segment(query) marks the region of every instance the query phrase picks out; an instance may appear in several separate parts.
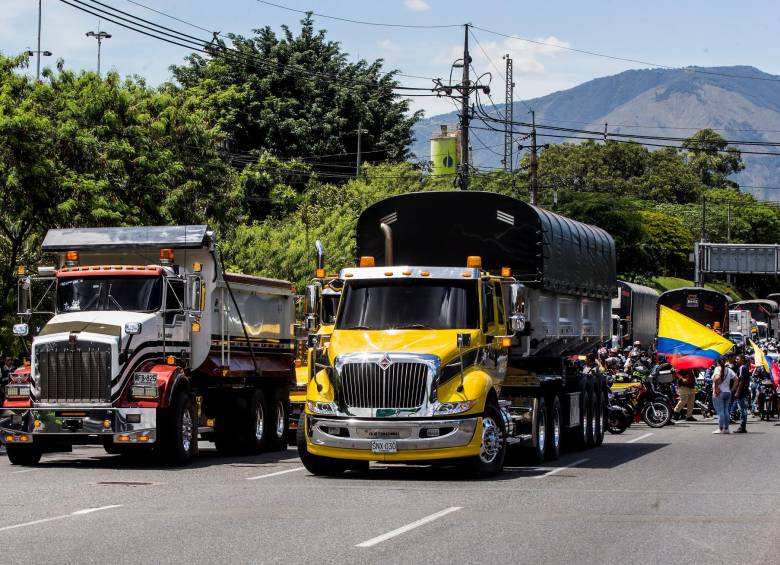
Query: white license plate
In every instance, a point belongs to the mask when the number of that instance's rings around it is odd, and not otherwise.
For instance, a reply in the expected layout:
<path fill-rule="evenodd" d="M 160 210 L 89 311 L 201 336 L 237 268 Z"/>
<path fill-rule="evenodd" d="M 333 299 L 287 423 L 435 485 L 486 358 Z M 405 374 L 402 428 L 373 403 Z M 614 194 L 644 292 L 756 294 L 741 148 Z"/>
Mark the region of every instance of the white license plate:
<path fill-rule="evenodd" d="M 157 380 L 157 375 L 154 373 L 134 373 L 134 384 L 139 385 L 155 385 Z"/>
<path fill-rule="evenodd" d="M 396 440 L 375 440 L 371 442 L 371 449 L 372 453 L 397 453 L 397 444 Z"/>

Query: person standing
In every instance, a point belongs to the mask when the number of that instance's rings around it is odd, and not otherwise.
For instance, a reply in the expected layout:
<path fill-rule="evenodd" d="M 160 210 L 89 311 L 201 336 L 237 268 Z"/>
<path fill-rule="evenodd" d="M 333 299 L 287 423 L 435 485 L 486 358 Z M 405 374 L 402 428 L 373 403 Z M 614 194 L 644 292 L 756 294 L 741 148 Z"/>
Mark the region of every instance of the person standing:
<path fill-rule="evenodd" d="M 742 354 L 737 357 L 737 379 L 734 396 L 740 409 L 740 428 L 734 433 L 747 433 L 747 418 L 749 409 L 750 401 L 751 374 L 748 363 Z"/>
<path fill-rule="evenodd" d="M 674 413 L 673 417 L 676 421 L 680 419 L 683 408 L 686 408 L 686 421 L 697 421 L 693 416 L 696 383 L 695 376 L 695 371 L 692 369 L 683 369 L 677 372 L 677 388 L 679 400 L 674 409 Z"/>
<path fill-rule="evenodd" d="M 727 363 L 723 356 L 719 362 L 713 373 L 713 401 L 718 417 L 719 429 L 713 432 L 713 434 L 730 434 L 729 428 L 730 418 L 729 409 L 732 396 L 732 388 L 734 388 L 737 378 L 735 373 Z"/>

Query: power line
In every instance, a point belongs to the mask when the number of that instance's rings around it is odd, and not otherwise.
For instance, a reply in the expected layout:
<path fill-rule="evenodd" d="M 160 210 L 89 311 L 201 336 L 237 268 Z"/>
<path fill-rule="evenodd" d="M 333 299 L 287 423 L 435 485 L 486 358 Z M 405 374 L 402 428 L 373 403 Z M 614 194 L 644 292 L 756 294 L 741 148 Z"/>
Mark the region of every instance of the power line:
<path fill-rule="evenodd" d="M 256 56 L 243 53 L 237 49 L 192 36 L 117 9 L 96 0 L 87 0 L 93 3 L 88 4 L 80 0 L 61 0 L 59 1 L 81 11 L 106 20 L 119 26 L 152 38 L 208 55 L 215 58 L 221 55 L 225 57 L 232 57 L 247 65 L 262 68 L 275 67 L 296 74 L 300 74 L 329 79 L 342 79 L 337 75 L 308 70 L 298 65 L 294 68 L 289 65 L 263 60 Z M 431 91 L 431 88 L 401 86 L 396 84 L 393 89 L 425 91 Z M 109 8 L 111 12 L 91 4 L 95 4 Z M 129 18 L 119 15 L 113 12 L 129 16 Z"/>
<path fill-rule="evenodd" d="M 210 34 L 216 34 L 223 37 L 227 37 L 220 33 L 203 27 L 167 13 L 156 9 L 141 3 L 134 0 L 125 0 L 128 2 L 135 5 L 155 13 L 179 22 L 199 30 L 204 31 Z"/>
<path fill-rule="evenodd" d="M 381 27 L 420 29 L 434 29 L 462 27 L 462 24 L 417 25 L 409 24 L 402 24 L 379 22 L 359 20 L 323 14 L 308 10 L 304 10 L 296 9 L 285 6 L 264 0 L 255 0 L 259 3 L 274 7 L 280 9 L 306 15 L 310 14 L 322 18 L 362 25 Z"/>
<path fill-rule="evenodd" d="M 575 48 L 555 43 L 531 39 L 504 33 L 474 25 L 474 28 L 484 32 L 503 37 L 543 46 L 553 47 L 573 52 L 604 58 L 671 70 L 679 70 L 672 66 L 635 59 L 607 54 L 588 50 Z M 731 78 L 766 81 L 771 82 L 780 82 L 780 78 L 764 77 L 741 75 L 711 71 L 692 67 L 678 69 L 682 71 Z"/>

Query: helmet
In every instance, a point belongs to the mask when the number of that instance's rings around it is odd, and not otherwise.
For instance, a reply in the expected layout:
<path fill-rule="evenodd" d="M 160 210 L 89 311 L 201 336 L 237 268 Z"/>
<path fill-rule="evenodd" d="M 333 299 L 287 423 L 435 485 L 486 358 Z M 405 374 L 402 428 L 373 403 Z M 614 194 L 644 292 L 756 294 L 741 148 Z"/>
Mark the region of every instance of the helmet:
<path fill-rule="evenodd" d="M 641 347 L 641 342 L 638 340 L 633 343 L 634 347 Z"/>
<path fill-rule="evenodd" d="M 609 352 L 610 355 L 618 355 L 618 348 L 614 347 L 610 349 Z"/>
<path fill-rule="evenodd" d="M 666 363 L 667 361 L 667 357 L 665 356 L 666 355 L 660 354 L 658 356 L 658 362 L 661 363 Z"/>

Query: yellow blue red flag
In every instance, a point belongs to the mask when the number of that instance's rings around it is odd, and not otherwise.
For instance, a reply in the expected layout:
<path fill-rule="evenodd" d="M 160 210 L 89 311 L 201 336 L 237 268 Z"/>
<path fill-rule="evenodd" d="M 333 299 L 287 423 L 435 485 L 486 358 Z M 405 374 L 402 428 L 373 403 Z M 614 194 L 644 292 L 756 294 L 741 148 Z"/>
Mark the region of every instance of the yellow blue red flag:
<path fill-rule="evenodd" d="M 677 369 L 708 368 L 721 356 L 733 348 L 734 344 L 709 328 L 665 306 L 660 306 L 657 345 L 657 353 L 666 355 L 670 363 Z"/>
<path fill-rule="evenodd" d="M 754 364 L 757 367 L 763 367 L 767 373 L 767 374 L 771 375 L 770 367 L 764 354 L 762 350 L 753 341 L 749 339 L 748 341 L 749 345 L 753 348 Z"/>

